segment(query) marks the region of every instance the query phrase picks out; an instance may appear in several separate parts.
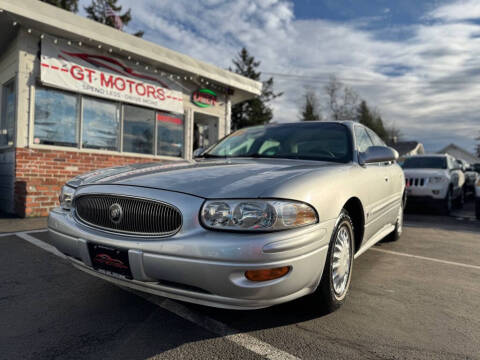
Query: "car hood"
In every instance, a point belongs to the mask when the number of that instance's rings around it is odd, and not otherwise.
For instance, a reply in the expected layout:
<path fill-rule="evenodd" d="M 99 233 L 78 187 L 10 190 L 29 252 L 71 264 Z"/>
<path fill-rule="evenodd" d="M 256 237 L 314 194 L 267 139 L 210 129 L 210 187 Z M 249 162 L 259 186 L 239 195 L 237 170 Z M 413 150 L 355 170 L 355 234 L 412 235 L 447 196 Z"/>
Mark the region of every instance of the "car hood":
<path fill-rule="evenodd" d="M 441 169 L 404 169 L 404 173 L 406 177 L 426 177 L 443 176 L 447 176 L 448 172 L 447 170 Z"/>
<path fill-rule="evenodd" d="M 67 183 L 74 187 L 89 185 L 126 185 L 146 187 L 185 193 L 205 198 L 250 198 L 259 197 L 264 192 L 295 177 L 307 174 L 316 171 L 328 171 L 338 166 L 345 166 L 344 164 L 316 161 L 310 161 L 283 159 L 208 159 L 197 161 L 181 161 L 166 163 L 137 164 L 94 171 L 77 177 Z"/>

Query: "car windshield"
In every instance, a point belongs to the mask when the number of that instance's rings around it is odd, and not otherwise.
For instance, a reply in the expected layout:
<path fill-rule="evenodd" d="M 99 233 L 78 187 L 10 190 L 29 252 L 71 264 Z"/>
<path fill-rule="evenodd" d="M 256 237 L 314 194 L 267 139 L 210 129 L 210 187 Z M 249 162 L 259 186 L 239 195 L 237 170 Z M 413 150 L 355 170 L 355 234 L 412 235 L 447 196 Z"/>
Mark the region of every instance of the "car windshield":
<path fill-rule="evenodd" d="M 297 124 L 273 125 L 248 128 L 236 131 L 215 145 L 202 155 L 206 157 L 247 157 L 270 158 L 283 158 L 340 162 L 345 163 L 352 160 L 351 140 L 348 129 L 345 125 L 330 123 L 299 123 Z"/>
<path fill-rule="evenodd" d="M 439 169 L 446 169 L 447 165 L 446 158 L 442 157 L 412 157 L 405 160 L 403 164 L 403 168 L 408 169 L 422 168 Z"/>

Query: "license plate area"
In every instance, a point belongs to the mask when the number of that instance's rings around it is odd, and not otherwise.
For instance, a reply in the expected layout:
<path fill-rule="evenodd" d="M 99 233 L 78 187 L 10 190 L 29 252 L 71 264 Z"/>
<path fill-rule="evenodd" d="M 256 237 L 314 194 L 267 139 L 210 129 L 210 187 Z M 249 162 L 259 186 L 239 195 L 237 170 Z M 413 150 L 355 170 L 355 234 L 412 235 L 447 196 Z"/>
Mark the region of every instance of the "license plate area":
<path fill-rule="evenodd" d="M 90 243 L 88 245 L 92 265 L 94 269 L 114 276 L 119 275 L 129 279 L 133 278 L 131 273 L 128 256 L 128 250 L 118 249 L 102 245 Z"/>

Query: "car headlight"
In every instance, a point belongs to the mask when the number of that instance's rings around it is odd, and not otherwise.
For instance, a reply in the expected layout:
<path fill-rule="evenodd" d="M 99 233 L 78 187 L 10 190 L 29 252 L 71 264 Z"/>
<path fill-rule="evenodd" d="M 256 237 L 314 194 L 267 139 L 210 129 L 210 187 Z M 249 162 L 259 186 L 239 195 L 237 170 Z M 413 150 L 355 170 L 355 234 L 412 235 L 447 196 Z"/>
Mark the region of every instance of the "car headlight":
<path fill-rule="evenodd" d="M 429 183 L 434 184 L 436 184 L 441 183 L 445 181 L 445 177 L 437 176 L 433 177 L 430 177 L 429 179 Z"/>
<path fill-rule="evenodd" d="M 295 228 L 312 224 L 317 223 L 318 219 L 316 211 L 310 206 L 304 203 L 294 201 L 280 200 L 262 200 L 252 199 L 236 200 L 212 200 L 206 201 L 202 207 L 200 216 L 202 222 L 205 227 L 213 229 L 240 231 L 275 231 Z"/>
<path fill-rule="evenodd" d="M 75 190 L 75 189 L 67 185 L 64 185 L 61 190 L 59 197 L 60 207 L 65 210 L 70 210 L 72 206 L 72 202 Z"/>

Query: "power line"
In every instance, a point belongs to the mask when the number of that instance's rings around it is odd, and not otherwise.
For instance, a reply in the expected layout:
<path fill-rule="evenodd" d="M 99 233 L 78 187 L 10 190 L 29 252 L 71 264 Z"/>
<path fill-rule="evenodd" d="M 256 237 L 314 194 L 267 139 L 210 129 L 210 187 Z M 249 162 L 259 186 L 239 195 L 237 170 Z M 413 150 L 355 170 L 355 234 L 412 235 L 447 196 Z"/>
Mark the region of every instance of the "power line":
<path fill-rule="evenodd" d="M 450 81 L 430 79 L 431 80 L 423 79 L 408 79 L 397 77 L 387 77 L 383 79 L 371 79 L 356 77 L 344 77 L 334 76 L 337 80 L 346 82 L 369 83 L 380 83 L 385 82 L 392 83 L 402 83 L 419 86 L 451 85 L 471 84 L 476 86 L 476 82 L 467 82 L 459 80 L 457 81 Z M 335 73 L 325 73 L 325 75 L 306 75 L 272 72 L 262 72 L 262 75 L 266 75 L 279 78 L 285 78 L 294 81 L 325 83 L 330 83 L 330 77 Z"/>

